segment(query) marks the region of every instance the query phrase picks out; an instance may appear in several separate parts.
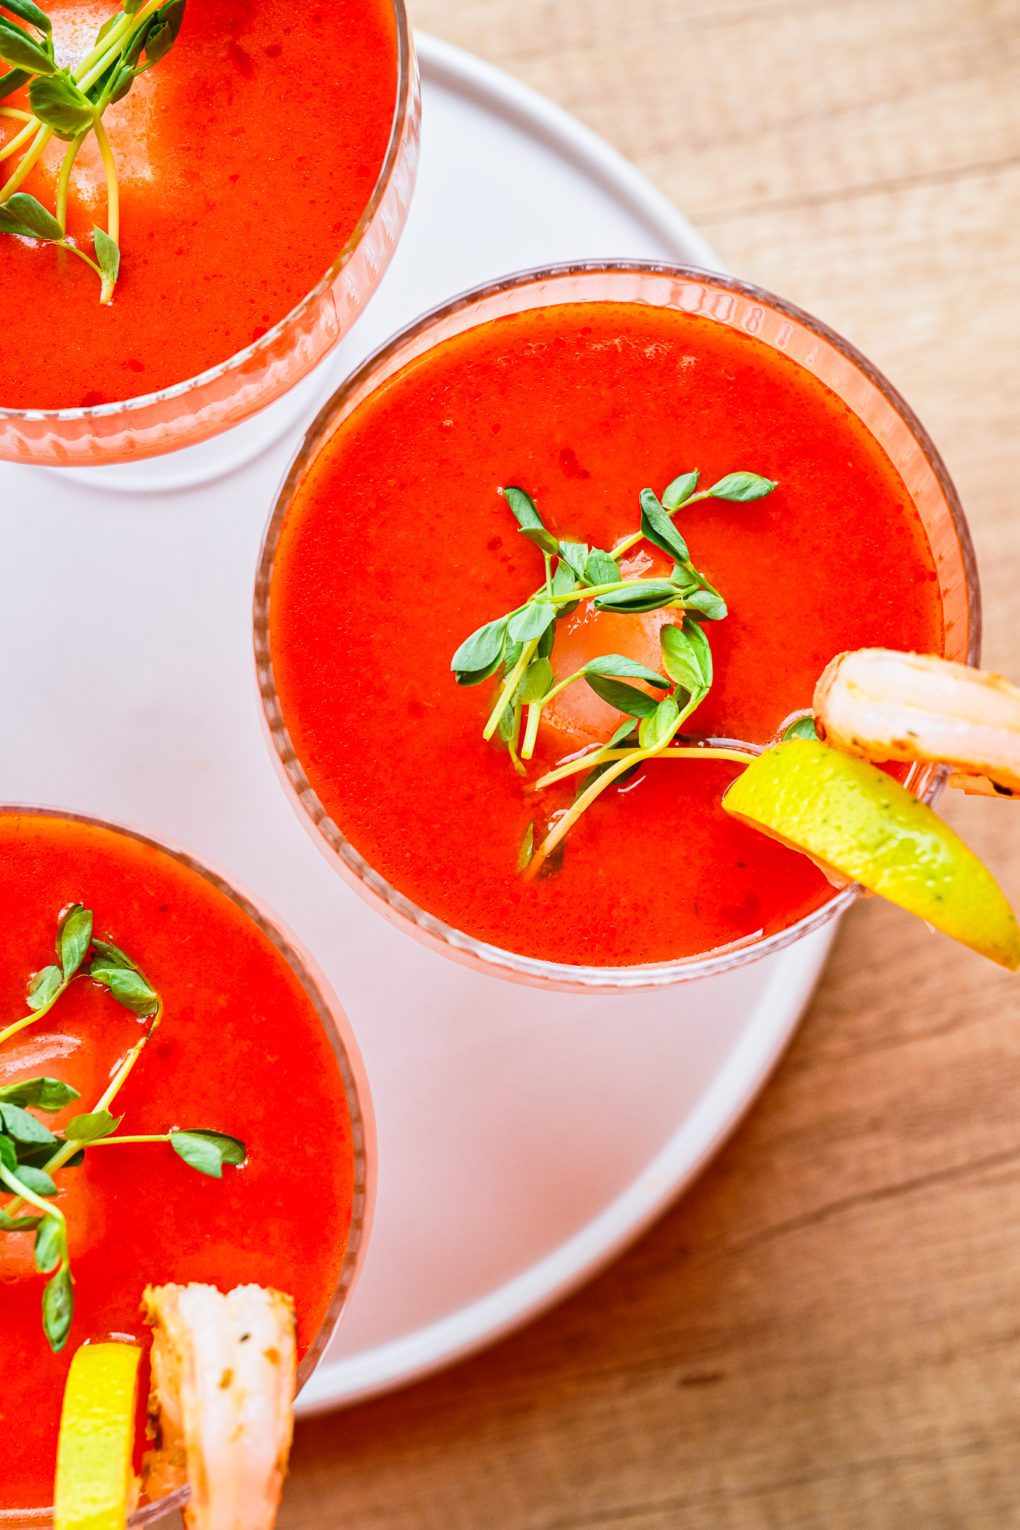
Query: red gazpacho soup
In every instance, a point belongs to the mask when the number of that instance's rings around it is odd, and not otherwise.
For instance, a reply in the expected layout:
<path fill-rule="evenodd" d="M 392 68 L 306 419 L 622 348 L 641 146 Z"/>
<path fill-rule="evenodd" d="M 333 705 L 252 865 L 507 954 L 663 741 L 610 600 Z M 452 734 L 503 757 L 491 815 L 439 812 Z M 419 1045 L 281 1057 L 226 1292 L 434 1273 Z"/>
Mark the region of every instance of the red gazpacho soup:
<path fill-rule="evenodd" d="M 726 815 L 720 799 L 739 766 L 723 758 L 647 760 L 608 782 L 535 876 L 528 873 L 536 851 L 589 788 L 574 757 L 621 727 L 625 746 L 649 741 L 643 720 L 672 676 L 698 696 L 688 722 L 672 713 L 673 738 L 731 738 L 765 745 L 811 698 L 818 676 L 836 653 L 865 645 L 943 652 L 943 609 L 934 558 L 914 504 L 884 451 L 848 407 L 804 368 L 749 333 L 679 310 L 604 300 L 532 308 L 471 327 L 420 355 L 379 385 L 323 439 L 282 511 L 269 584 L 268 646 L 279 712 L 308 783 L 345 839 L 390 886 L 448 926 L 503 950 L 561 965 L 635 966 L 689 958 L 780 932 L 830 899 L 833 887 L 811 861 Z M 492 704 L 523 650 L 533 667 L 517 692 L 520 719 Z M 656 682 L 664 625 L 675 622 L 675 670 Z M 564 683 L 597 655 L 612 657 L 590 685 Z M 541 600 L 535 624 L 534 592 L 559 603 L 552 651 Z M 672 576 L 688 604 L 681 616 L 656 589 Z M 492 645 L 494 619 L 517 612 L 507 631 Z M 711 674 L 689 679 L 710 642 Z M 574 588 L 597 593 L 570 607 Z M 565 760 L 573 772 L 545 781 Z"/>
<path fill-rule="evenodd" d="M 354 231 L 380 176 L 392 130 L 398 86 L 398 39 L 394 0 L 337 0 L 296 7 L 277 0 L 166 0 L 158 16 L 151 0 L 136 14 L 153 22 L 152 62 L 101 115 L 116 170 L 120 211 L 112 228 L 121 255 L 113 300 L 101 304 L 98 276 L 72 251 L 25 237 L 0 237 L 0 275 L 8 316 L 0 352 L 0 408 L 53 410 L 123 401 L 191 379 L 242 351 L 288 315 L 324 276 Z M 91 132 L 73 157 L 64 223 L 72 245 L 100 261 L 92 228 L 112 229 L 102 147 Z M 119 13 L 112 0 L 47 0 L 57 64 L 78 65 L 90 56 L 100 24 Z M 27 85 L 0 98 L 0 206 L 34 140 L 19 113 L 31 111 Z M 54 215 L 60 211 L 60 180 L 70 144 L 54 136 L 17 190 Z M 31 329 L 32 343 L 17 343 L 20 315 Z M 35 43 L 45 43 L 45 34 L 17 20 Z M 24 135 L 24 143 L 4 160 L 4 149 Z"/>
<path fill-rule="evenodd" d="M 34 1269 L 32 1233 L 1 1230 L 0 1419 L 5 1437 L 0 1511 L 22 1511 L 51 1504 L 61 1404 L 70 1357 L 83 1341 L 147 1337 L 138 1306 L 147 1283 L 202 1281 L 227 1289 L 247 1282 L 277 1288 L 294 1299 L 299 1358 L 316 1338 L 338 1286 L 351 1221 L 355 1166 L 351 1116 L 341 1070 L 315 1005 L 298 974 L 264 930 L 213 880 L 165 851 L 111 828 L 28 811 L 0 812 L 0 987 L 4 1035 L 0 1049 L 0 1102 L 18 1102 L 18 1082 L 48 1078 L 69 1093 L 66 1105 L 51 1096 L 30 1112 L 59 1137 L 78 1114 L 92 1112 L 144 1036 L 149 1036 L 109 1108 L 121 1122 L 52 1175 L 65 1218 L 74 1314 L 61 1333 L 40 1321 L 44 1277 Z M 30 976 L 36 1006 L 63 980 L 53 940 L 59 914 L 82 962 L 50 1009 L 18 1031 Z M 189 1135 L 242 1148 L 226 1152 L 219 1178 L 199 1172 L 185 1152 Z M 117 1003 L 114 949 L 138 965 Z M 153 1028 L 152 1004 L 136 1002 L 141 983 L 158 995 L 158 1024 Z M 163 1141 L 120 1142 L 120 1136 L 163 1136 Z M 0 1206 L 9 1215 L 14 1199 L 5 1187 Z M 35 1161 L 48 1162 L 53 1150 L 42 1144 Z M 5 1131 L 17 1130 L 17 1120 L 4 1116 Z M 176 1152 L 164 1137 L 178 1133 Z"/>

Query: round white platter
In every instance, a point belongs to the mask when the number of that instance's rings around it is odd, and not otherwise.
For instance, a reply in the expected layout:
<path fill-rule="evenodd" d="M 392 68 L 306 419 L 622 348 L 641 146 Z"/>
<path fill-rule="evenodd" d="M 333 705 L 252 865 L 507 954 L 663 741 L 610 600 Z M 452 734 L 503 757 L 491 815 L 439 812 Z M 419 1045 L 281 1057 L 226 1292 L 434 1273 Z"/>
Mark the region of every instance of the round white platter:
<path fill-rule="evenodd" d="M 311 947 L 342 996 L 362 1046 L 378 1113 L 381 1159 L 376 1223 L 363 1275 L 332 1349 L 300 1400 L 306 1412 L 355 1401 L 407 1381 L 490 1341 L 564 1294 L 627 1245 L 697 1173 L 747 1108 L 793 1032 L 828 949 L 829 931 L 713 983 L 618 998 L 545 994 L 473 973 L 423 948 L 364 905 L 318 854 L 278 787 L 260 731 L 250 651 L 250 597 L 257 550 L 271 499 L 298 438 L 263 425 L 263 452 L 238 470 L 182 491 L 180 464 L 167 458 L 162 493 L 137 494 L 133 467 L 91 479 L 0 464 L 0 642 L 0 708 L 5 721 L 0 800 L 47 802 L 134 823 L 192 849 L 265 898 Z M 504 75 L 433 39 L 420 37 L 425 118 L 420 183 L 405 238 L 376 298 L 327 373 L 333 378 L 416 314 L 462 288 L 519 267 L 579 257 L 648 257 L 714 265 L 713 252 L 643 177 L 573 119 Z"/>

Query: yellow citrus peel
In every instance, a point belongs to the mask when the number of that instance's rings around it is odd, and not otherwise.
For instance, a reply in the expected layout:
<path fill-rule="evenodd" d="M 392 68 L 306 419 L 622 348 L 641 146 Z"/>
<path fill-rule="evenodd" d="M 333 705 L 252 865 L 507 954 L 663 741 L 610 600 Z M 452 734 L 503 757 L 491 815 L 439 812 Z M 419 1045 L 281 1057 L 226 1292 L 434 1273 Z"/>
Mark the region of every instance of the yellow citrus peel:
<path fill-rule="evenodd" d="M 84 1345 L 74 1355 L 67 1378 L 59 1434 L 55 1491 L 54 1530 L 123 1530 L 138 1495 L 133 1468 L 140 1349 L 132 1344 L 115 1342 Z"/>

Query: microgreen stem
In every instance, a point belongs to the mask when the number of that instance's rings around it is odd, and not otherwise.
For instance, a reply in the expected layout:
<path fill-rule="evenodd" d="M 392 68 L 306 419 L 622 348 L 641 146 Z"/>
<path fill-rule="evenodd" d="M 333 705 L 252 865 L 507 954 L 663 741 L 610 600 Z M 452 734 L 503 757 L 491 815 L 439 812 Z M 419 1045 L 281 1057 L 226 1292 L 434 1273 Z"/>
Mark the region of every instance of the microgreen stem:
<path fill-rule="evenodd" d="M 512 710 L 511 734 L 507 742 L 508 753 L 515 771 L 520 775 L 526 775 L 526 770 L 518 753 L 517 747 L 520 731 L 520 703 L 515 703 Z"/>
<path fill-rule="evenodd" d="M 0 151 L 0 163 L 13 155 L 26 143 L 33 137 L 39 125 L 34 117 L 29 114 L 18 112 L 15 116 L 19 119 L 24 121 L 28 124 L 10 140 Z M 12 111 L 5 111 L 4 115 L 15 115 Z"/>
<path fill-rule="evenodd" d="M 536 793 L 573 775 L 590 769 L 602 762 L 640 756 L 645 758 L 645 751 L 622 748 L 599 749 L 556 768 L 533 783 L 530 789 Z M 752 751 L 706 746 L 679 746 L 666 748 L 657 755 L 658 759 L 665 760 L 694 758 L 727 761 L 746 765 L 757 757 Z"/>
<path fill-rule="evenodd" d="M 491 739 L 498 726 L 506 706 L 511 700 L 539 645 L 540 639 L 535 637 L 523 645 L 521 654 L 503 683 L 483 731 L 483 738 L 487 741 Z"/>
<path fill-rule="evenodd" d="M 52 1009 L 69 985 L 69 981 L 62 982 L 49 1001 L 21 1019 L 0 1031 L 0 1046 L 8 1040 L 43 1017 Z"/>
<path fill-rule="evenodd" d="M 137 18 L 125 14 L 121 15 L 102 39 L 91 50 L 72 73 L 76 82 L 83 90 L 87 90 L 94 81 L 99 78 L 112 61 L 115 54 L 121 51 L 120 45 L 126 40 L 126 34 L 132 30 Z"/>
<path fill-rule="evenodd" d="M 108 233 L 115 243 L 119 243 L 120 222 L 119 185 L 115 161 L 109 139 L 101 119 L 97 117 L 93 127 L 100 151 L 105 173 L 108 201 Z"/>
<path fill-rule="evenodd" d="M 584 599 L 592 599 L 604 594 L 627 588 L 637 587 L 648 581 L 640 580 L 620 580 L 603 584 L 578 588 L 560 595 L 552 595 L 548 597 L 551 604 L 558 605 L 567 604 Z"/>
<path fill-rule="evenodd" d="M 22 1183 L 15 1173 L 8 1170 L 4 1165 L 0 1163 L 0 1178 L 16 1195 L 16 1200 L 8 1204 L 16 1209 L 23 1203 L 27 1203 L 44 1215 L 65 1224 L 66 1220 L 62 1211 L 50 1202 L 38 1196 Z"/>
<path fill-rule="evenodd" d="M 170 1133 L 163 1134 L 115 1135 L 94 1139 L 87 1144 L 89 1151 L 97 1147 L 112 1145 L 119 1145 L 169 1143 L 170 1139 Z"/>
<path fill-rule="evenodd" d="M 134 1068 L 142 1051 L 156 1030 L 162 1017 L 163 1010 L 161 1002 L 150 1022 L 148 1029 L 141 1039 L 130 1050 L 105 1091 L 93 1108 L 94 1113 L 107 1110 Z M 46 1172 L 52 1176 L 71 1158 L 86 1145 L 75 1140 L 69 1140 L 64 1142 L 43 1166 Z M 15 1215 L 21 1200 L 16 1200 L 3 1209 L 10 1215 Z M 86 1146 L 91 1148 L 96 1143 L 90 1143 Z"/>
<path fill-rule="evenodd" d="M 73 254 L 85 263 L 102 280 L 103 274 L 99 266 L 90 256 L 67 238 L 56 242 L 56 247 Z"/>
<path fill-rule="evenodd" d="M 543 709 L 560 693 L 585 675 L 585 670 L 581 669 L 560 681 L 554 686 L 538 701 L 529 705 L 528 730 L 521 752 L 522 759 L 532 759 Z"/>
<path fill-rule="evenodd" d="M 638 750 L 632 753 L 637 757 L 616 761 L 585 790 L 568 811 L 563 814 L 538 848 L 523 873 L 524 881 L 532 881 L 545 861 L 591 804 L 610 784 L 633 765 L 648 757 L 649 751 Z"/>
<path fill-rule="evenodd" d="M 541 705 L 545 706 L 557 695 L 584 675 L 585 671 L 581 669 L 560 681 L 548 691 L 542 699 Z"/>
<path fill-rule="evenodd" d="M 523 760 L 530 760 L 534 752 L 542 710 L 543 702 L 527 704 L 527 721 L 525 733 L 520 753 Z"/>
<path fill-rule="evenodd" d="M 32 114 L 17 108 L 5 107 L 0 107 L 0 117 L 21 121 L 27 123 L 34 123 L 36 120 Z"/>
<path fill-rule="evenodd" d="M 53 128 L 40 126 L 31 146 L 10 178 L 0 190 L 0 204 L 6 202 L 19 188 L 35 166 L 53 135 Z"/>
<path fill-rule="evenodd" d="M 163 1016 L 163 1007 L 160 1001 L 155 1013 L 151 1018 L 148 1029 L 142 1037 L 131 1049 L 115 1074 L 108 1087 L 94 1108 L 95 1113 L 108 1109 L 133 1070 L 142 1052 L 158 1028 Z"/>
<path fill-rule="evenodd" d="M 86 135 L 81 134 L 67 145 L 58 180 L 56 195 L 56 218 L 61 227 L 66 233 L 67 203 L 70 178 L 77 155 Z"/>
<path fill-rule="evenodd" d="M 116 166 L 109 138 L 98 114 L 93 125 L 103 164 L 107 191 L 107 231 L 114 244 L 119 245 L 120 223 L 119 186 Z M 107 305 L 112 301 L 116 280 L 115 276 L 103 274 L 100 304 Z"/>
<path fill-rule="evenodd" d="M 125 51 L 125 47 L 142 24 L 159 8 L 163 0 L 149 0 L 132 16 L 123 16 L 96 46 L 74 73 L 74 78 L 81 89 L 86 92 L 103 74 L 112 62 Z"/>

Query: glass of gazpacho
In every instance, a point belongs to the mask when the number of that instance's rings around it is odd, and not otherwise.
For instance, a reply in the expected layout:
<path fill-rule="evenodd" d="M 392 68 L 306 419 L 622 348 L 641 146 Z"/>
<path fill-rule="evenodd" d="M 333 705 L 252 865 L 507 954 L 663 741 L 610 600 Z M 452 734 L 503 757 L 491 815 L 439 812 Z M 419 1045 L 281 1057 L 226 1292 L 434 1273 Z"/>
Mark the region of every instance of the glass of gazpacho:
<path fill-rule="evenodd" d="M 403 0 L 334 0 L 321 7 L 291 7 L 282 0 L 122 0 L 39 0 L 0 18 L 0 276 L 9 318 L 0 352 L 0 457 L 37 464 L 92 466 L 145 457 L 192 445 L 248 418 L 291 388 L 344 336 L 377 287 L 404 227 L 418 163 L 419 98 L 416 64 Z"/>
<path fill-rule="evenodd" d="M 282 486 L 266 535 L 255 600 L 257 670 L 271 744 L 291 796 L 320 843 L 359 890 L 416 935 L 453 956 L 507 977 L 568 988 L 639 988 L 706 976 L 774 951 L 830 920 L 854 898 L 807 858 L 730 816 L 721 799 L 749 754 L 807 723 L 816 681 L 837 653 L 869 646 L 913 650 L 971 663 L 978 657 L 979 613 L 973 555 L 959 502 L 939 455 L 905 401 L 856 349 L 809 315 L 748 284 L 695 269 L 601 262 L 521 274 L 470 293 L 422 319 L 373 356 L 320 413 Z M 935 766 L 899 768 L 913 793 L 931 799 L 942 779 Z"/>
<path fill-rule="evenodd" d="M 147 1342 L 139 1305 L 149 1284 L 201 1282 L 226 1290 L 252 1283 L 290 1294 L 295 1311 L 299 1384 L 311 1374 L 362 1261 L 374 1189 L 374 1128 L 359 1056 L 345 1016 L 306 955 L 264 909 L 189 856 L 122 827 L 67 813 L 28 807 L 0 808 L 0 973 L 4 1018 L 0 1031 L 1 1167 L 52 1207 L 46 1254 L 39 1258 L 41 1231 L 19 1221 L 34 1209 L 2 1187 L 0 1252 L 4 1291 L 0 1330 L 0 1417 L 6 1442 L 0 1494 L 0 1526 L 47 1524 L 50 1519 L 61 1402 L 71 1357 L 84 1344 L 112 1338 Z M 163 1479 L 136 1513 L 137 1524 L 159 1516 L 184 1491 Z M 136 1465 L 145 1445 L 144 1412 L 138 1422 Z"/>

